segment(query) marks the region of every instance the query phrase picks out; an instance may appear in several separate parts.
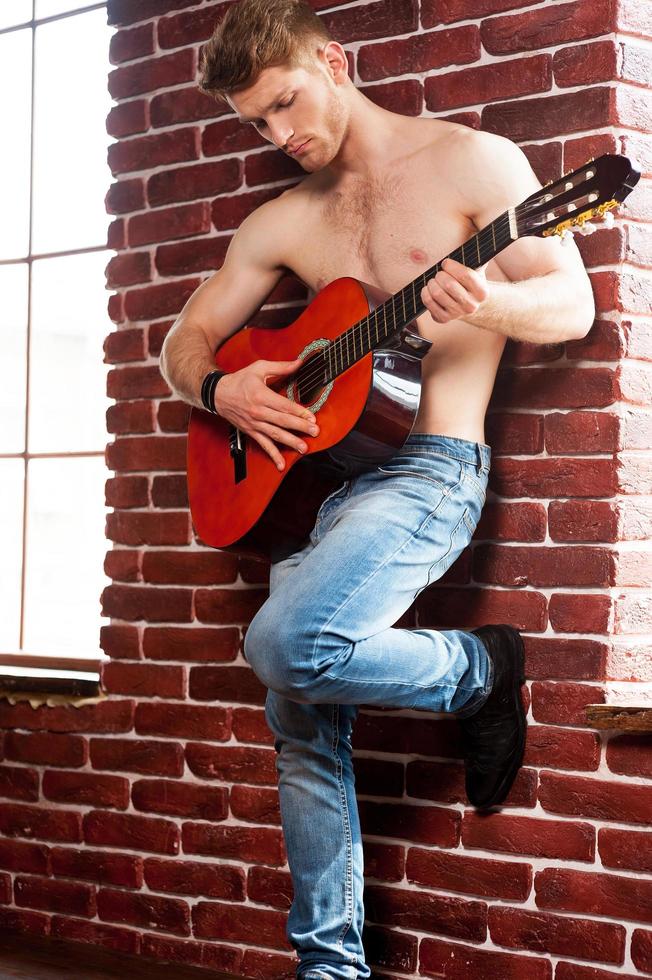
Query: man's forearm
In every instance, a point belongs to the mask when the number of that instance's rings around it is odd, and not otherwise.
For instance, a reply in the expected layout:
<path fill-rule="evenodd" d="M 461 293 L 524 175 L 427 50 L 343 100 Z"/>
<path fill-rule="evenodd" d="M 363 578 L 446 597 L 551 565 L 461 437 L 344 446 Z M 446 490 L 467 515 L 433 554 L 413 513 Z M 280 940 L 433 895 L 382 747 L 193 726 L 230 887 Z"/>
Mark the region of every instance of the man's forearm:
<path fill-rule="evenodd" d="M 165 340 L 161 353 L 159 364 L 161 374 L 176 395 L 196 407 L 203 408 L 200 395 L 202 382 L 208 372 L 215 369 L 215 358 L 203 332 L 181 322 L 170 330 Z"/>
<path fill-rule="evenodd" d="M 474 313 L 461 317 L 464 321 L 476 326 L 505 335 L 515 340 L 541 344 L 560 342 L 585 336 L 594 321 L 595 309 L 590 288 L 578 295 L 576 281 L 570 276 L 557 272 L 516 282 L 491 281 L 489 296 Z"/>

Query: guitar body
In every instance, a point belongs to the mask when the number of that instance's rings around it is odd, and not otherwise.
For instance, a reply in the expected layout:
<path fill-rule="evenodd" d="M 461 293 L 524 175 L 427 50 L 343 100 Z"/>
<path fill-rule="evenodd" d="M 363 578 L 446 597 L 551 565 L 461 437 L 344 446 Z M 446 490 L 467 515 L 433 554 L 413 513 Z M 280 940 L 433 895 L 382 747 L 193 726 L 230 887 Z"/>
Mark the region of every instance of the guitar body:
<path fill-rule="evenodd" d="M 321 432 L 315 437 L 305 435 L 309 449 L 305 455 L 276 443 L 287 464 L 282 472 L 254 439 L 240 432 L 238 467 L 233 451 L 236 431 L 227 420 L 193 407 L 188 432 L 187 472 L 190 509 L 196 533 L 205 544 L 240 554 L 279 560 L 292 552 L 308 539 L 323 499 L 347 478 L 388 460 L 401 448 L 413 427 L 419 405 L 421 385 L 421 360 L 432 344 L 406 327 L 381 349 L 370 351 L 321 389 L 307 405 L 315 414 Z M 222 344 L 216 353 L 216 367 L 232 373 L 260 359 L 280 361 L 303 357 L 302 371 L 313 356 L 338 338 L 344 329 L 365 317 L 390 294 L 350 277 L 342 277 L 322 289 L 296 321 L 283 329 L 244 327 Z M 294 377 L 273 383 L 269 386 L 292 400 L 297 400 Z"/>

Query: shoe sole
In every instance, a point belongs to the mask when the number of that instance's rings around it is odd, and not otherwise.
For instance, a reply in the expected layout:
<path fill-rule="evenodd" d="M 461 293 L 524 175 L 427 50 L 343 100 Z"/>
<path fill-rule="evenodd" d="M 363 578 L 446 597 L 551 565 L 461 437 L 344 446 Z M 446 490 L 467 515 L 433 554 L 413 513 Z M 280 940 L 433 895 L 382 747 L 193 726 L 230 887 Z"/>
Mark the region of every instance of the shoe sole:
<path fill-rule="evenodd" d="M 524 657 L 524 645 L 520 633 L 513 627 L 503 624 L 508 631 L 513 644 L 516 660 L 513 684 L 513 693 L 520 724 L 520 730 L 518 748 L 515 760 L 505 774 L 489 801 L 476 805 L 476 809 L 483 809 L 491 807 L 503 802 L 510 790 L 513 781 L 522 763 L 525 745 L 527 725 L 526 716 L 521 697 L 521 687 L 525 682 Z"/>

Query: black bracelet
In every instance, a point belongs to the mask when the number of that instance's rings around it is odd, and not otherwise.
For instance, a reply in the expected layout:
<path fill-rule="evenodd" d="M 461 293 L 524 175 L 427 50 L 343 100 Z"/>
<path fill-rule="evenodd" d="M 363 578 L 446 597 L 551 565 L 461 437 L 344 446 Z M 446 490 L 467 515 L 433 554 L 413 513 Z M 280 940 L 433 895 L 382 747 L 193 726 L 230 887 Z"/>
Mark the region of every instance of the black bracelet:
<path fill-rule="evenodd" d="M 207 410 L 213 414 L 218 414 L 214 405 L 214 392 L 217 384 L 221 377 L 225 376 L 229 372 L 215 370 L 208 373 L 203 380 L 201 390 L 201 399 L 202 403 Z"/>

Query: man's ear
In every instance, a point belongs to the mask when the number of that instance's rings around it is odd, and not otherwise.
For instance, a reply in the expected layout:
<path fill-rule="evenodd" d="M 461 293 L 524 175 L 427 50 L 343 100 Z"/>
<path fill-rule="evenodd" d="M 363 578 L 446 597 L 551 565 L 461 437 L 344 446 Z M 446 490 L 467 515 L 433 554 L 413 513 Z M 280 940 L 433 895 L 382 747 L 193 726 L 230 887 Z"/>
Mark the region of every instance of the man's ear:
<path fill-rule="evenodd" d="M 337 81 L 343 76 L 348 77 L 348 59 L 345 50 L 338 41 L 330 40 L 319 52 L 334 80 Z"/>

